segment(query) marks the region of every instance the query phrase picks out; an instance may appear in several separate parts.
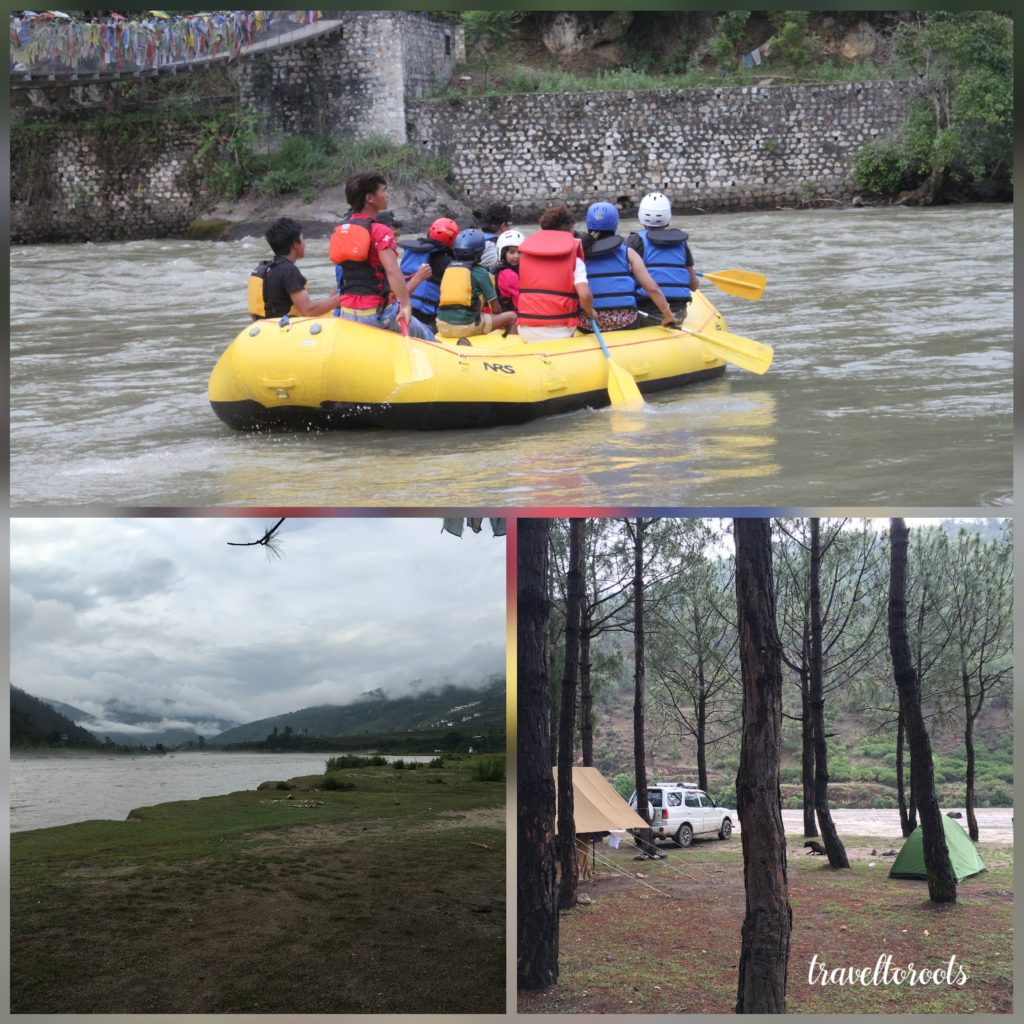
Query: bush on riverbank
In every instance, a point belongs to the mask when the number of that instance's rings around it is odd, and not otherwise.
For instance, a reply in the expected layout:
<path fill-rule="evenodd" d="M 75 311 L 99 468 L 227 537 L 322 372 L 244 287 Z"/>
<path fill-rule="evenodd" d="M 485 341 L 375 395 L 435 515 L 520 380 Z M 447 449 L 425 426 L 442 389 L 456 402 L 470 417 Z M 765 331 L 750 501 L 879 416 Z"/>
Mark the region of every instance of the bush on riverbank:
<path fill-rule="evenodd" d="M 207 124 L 200 152 L 207 164 L 207 186 L 216 198 L 236 199 L 243 195 L 270 197 L 296 192 L 306 202 L 312 202 L 317 192 L 343 183 L 352 174 L 371 168 L 380 169 L 392 186 L 404 187 L 426 180 L 444 184 L 450 180 L 451 169 L 448 161 L 422 156 L 409 144 L 398 145 L 379 135 L 358 139 L 335 140 L 329 138 L 286 135 L 274 140 L 270 151 L 260 151 L 267 140 L 260 136 L 256 114 L 245 112 L 231 115 L 226 126 L 220 121 Z"/>
<path fill-rule="evenodd" d="M 501 758 L 485 758 L 476 761 L 472 768 L 472 776 L 475 781 L 490 782 L 504 782 L 506 771 L 505 759 Z"/>
<path fill-rule="evenodd" d="M 325 774 L 322 779 L 319 786 L 320 789 L 330 791 L 343 791 L 355 789 L 355 783 L 349 780 L 339 779 L 336 775 L 330 774 Z"/>
<path fill-rule="evenodd" d="M 366 756 L 354 755 L 344 755 L 328 759 L 326 763 L 326 771 L 330 772 L 343 769 L 352 768 L 377 767 L 386 766 L 388 762 L 386 757 L 375 754 Z"/>

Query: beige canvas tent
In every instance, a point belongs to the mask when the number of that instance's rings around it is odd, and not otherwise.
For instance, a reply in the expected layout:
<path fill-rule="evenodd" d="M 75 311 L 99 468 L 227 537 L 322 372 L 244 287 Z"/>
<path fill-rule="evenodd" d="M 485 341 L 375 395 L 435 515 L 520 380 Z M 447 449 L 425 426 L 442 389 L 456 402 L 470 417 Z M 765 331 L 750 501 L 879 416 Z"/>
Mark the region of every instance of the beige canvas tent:
<path fill-rule="evenodd" d="M 649 826 L 626 802 L 595 767 L 573 767 L 573 791 L 574 823 L 577 834 L 623 831 L 629 829 L 644 829 Z M 555 778 L 557 799 L 557 768 L 552 769 Z"/>

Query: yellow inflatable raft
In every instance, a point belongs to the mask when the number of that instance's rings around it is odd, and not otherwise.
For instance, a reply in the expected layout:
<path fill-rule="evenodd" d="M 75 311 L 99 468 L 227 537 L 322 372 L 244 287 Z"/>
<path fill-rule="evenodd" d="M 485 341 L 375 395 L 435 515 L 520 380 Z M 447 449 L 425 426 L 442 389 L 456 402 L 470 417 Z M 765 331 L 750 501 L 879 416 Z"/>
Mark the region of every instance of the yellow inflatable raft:
<path fill-rule="evenodd" d="M 209 380 L 209 398 L 216 415 L 236 430 L 280 427 L 325 428 L 376 426 L 392 428 L 439 429 L 517 424 L 542 416 L 609 404 L 609 365 L 594 334 L 579 334 L 559 341 L 526 343 L 516 336 L 502 337 L 500 332 L 468 339 L 427 342 L 335 317 L 257 321 L 242 331 L 221 356 Z M 668 329 L 655 325 L 635 330 L 603 333 L 613 360 L 634 378 L 643 394 L 722 376 L 729 354 L 717 345 L 714 335 L 731 338 L 717 309 L 698 290 L 681 329 Z"/>

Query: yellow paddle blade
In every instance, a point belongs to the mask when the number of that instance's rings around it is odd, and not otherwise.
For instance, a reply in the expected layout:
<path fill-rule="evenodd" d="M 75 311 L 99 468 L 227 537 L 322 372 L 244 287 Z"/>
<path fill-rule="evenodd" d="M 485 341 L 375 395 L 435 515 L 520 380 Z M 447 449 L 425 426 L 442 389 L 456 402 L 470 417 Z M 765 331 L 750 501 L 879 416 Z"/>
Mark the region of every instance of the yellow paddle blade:
<path fill-rule="evenodd" d="M 433 375 L 433 370 L 426 353 L 413 348 L 407 341 L 396 348 L 394 364 L 394 379 L 396 385 L 404 385 L 430 379 Z"/>
<path fill-rule="evenodd" d="M 697 331 L 684 325 L 680 329 L 700 339 L 722 359 L 758 375 L 764 374 L 770 366 L 774 355 L 773 349 L 767 345 L 722 329 L 705 332 Z"/>
<path fill-rule="evenodd" d="M 767 283 L 767 277 L 760 273 L 735 269 L 731 269 L 720 272 L 706 273 L 698 272 L 698 276 L 709 280 L 723 291 L 751 301 L 758 301 L 762 296 Z"/>
<path fill-rule="evenodd" d="M 609 369 L 608 388 L 609 396 L 613 407 L 633 411 L 642 409 L 645 403 L 635 380 L 627 370 L 610 359 L 607 360 Z"/>

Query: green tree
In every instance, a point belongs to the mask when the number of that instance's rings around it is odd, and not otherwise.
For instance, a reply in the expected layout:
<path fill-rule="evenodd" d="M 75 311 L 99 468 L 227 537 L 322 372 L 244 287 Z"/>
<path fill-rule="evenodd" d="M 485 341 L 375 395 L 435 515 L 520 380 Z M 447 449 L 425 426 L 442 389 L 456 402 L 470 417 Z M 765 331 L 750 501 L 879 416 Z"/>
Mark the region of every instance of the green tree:
<path fill-rule="evenodd" d="M 902 201 L 909 203 L 931 204 L 946 199 L 955 188 L 969 186 L 983 194 L 1004 195 L 1012 185 L 1013 117 L 1013 22 L 1006 14 L 990 11 L 927 11 L 901 26 L 895 37 L 895 53 L 914 76 L 915 90 L 920 100 L 903 140 L 902 167 L 920 182 Z"/>
<path fill-rule="evenodd" d="M 715 33 L 710 43 L 709 53 L 723 66 L 733 63 L 739 56 L 744 43 L 750 15 L 749 11 L 736 10 L 722 13 L 716 22 Z"/>
<path fill-rule="evenodd" d="M 809 12 L 804 10 L 771 12 L 770 19 L 775 31 L 769 42 L 774 57 L 785 62 L 799 75 L 808 69 L 820 45 L 819 37 L 809 31 Z"/>
<path fill-rule="evenodd" d="M 965 806 L 969 833 L 973 841 L 978 841 L 979 831 L 975 811 L 976 754 L 975 747 L 975 726 L 987 699 L 1012 683 L 1012 543 L 1008 537 L 986 543 L 979 532 L 961 529 L 955 541 L 949 544 L 944 564 L 944 581 L 948 589 L 939 615 L 948 634 L 957 685 L 952 691 L 963 731 L 965 754 Z"/>
<path fill-rule="evenodd" d="M 662 715 L 670 721 L 679 734 L 691 737 L 695 746 L 699 787 L 709 793 L 707 759 L 709 747 L 739 732 L 741 712 L 733 600 L 734 588 L 732 562 L 705 554 L 711 545 L 712 531 L 706 520 L 694 520 L 695 542 L 703 550 L 690 555 L 692 563 L 685 570 L 685 586 L 653 606 L 649 647 L 653 702 Z"/>

